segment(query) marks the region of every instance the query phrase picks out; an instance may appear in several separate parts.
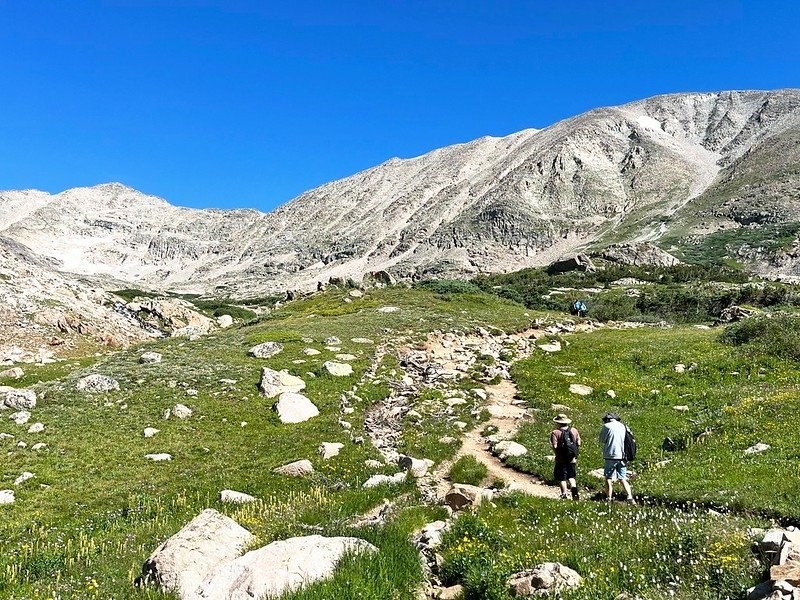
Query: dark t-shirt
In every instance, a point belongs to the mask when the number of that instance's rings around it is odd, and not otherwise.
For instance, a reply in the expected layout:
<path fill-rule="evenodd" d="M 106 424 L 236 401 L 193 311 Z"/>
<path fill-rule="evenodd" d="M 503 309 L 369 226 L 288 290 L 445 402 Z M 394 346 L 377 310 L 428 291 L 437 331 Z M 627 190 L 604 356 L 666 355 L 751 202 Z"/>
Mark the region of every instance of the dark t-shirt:
<path fill-rule="evenodd" d="M 561 462 L 559 458 L 557 450 L 559 441 L 563 431 L 567 429 L 567 427 L 559 428 L 552 431 L 550 436 L 551 446 L 556 453 L 556 460 Z M 569 426 L 569 428 L 575 440 L 576 444 L 580 447 L 581 443 L 581 439 L 579 431 L 575 427 Z M 577 457 L 576 456 L 571 462 L 577 462 Z"/>

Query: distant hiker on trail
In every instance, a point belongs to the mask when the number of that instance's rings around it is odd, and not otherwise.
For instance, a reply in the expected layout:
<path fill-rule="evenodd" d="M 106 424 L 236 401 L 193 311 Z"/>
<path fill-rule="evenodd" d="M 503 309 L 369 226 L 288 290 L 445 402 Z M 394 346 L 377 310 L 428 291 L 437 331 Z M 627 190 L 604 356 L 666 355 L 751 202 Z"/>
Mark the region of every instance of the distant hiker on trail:
<path fill-rule="evenodd" d="M 600 433 L 599 439 L 603 454 L 604 462 L 604 475 L 606 483 L 606 492 L 609 503 L 613 498 L 613 484 L 615 479 L 619 480 L 627 495 L 627 502 L 635 503 L 630 485 L 627 479 L 627 458 L 625 454 L 625 444 L 627 428 L 621 421 L 620 417 L 614 413 L 608 413 L 602 417 L 604 424 Z"/>
<path fill-rule="evenodd" d="M 571 420 L 564 414 L 560 414 L 552 420 L 559 426 L 551 432 L 550 441 L 555 454 L 554 479 L 559 482 L 561 493 L 560 497 L 565 500 L 568 496 L 568 483 L 573 500 L 579 500 L 579 494 L 576 482 L 576 465 L 581 443 L 581 438 L 577 429 L 571 426 Z"/>
<path fill-rule="evenodd" d="M 586 317 L 587 313 L 587 307 L 585 303 L 581 300 L 575 300 L 572 305 L 572 313 L 580 317 Z"/>

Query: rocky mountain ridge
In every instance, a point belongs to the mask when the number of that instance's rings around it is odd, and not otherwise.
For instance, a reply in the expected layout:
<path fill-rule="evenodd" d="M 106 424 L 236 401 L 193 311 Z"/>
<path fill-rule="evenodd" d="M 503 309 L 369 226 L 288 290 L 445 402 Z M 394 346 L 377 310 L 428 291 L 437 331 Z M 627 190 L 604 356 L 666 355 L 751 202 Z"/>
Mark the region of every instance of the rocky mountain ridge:
<path fill-rule="evenodd" d="M 366 272 L 385 270 L 400 278 L 435 276 L 458 277 L 544 265 L 583 249 L 601 249 L 613 243 L 652 241 L 670 251 L 716 231 L 800 219 L 800 89 L 667 95 L 588 112 L 540 130 L 530 129 L 500 138 L 489 137 L 440 149 L 412 159 L 394 159 L 350 177 L 325 184 L 266 214 L 251 210 L 220 211 L 179 208 L 116 183 L 75 189 L 54 195 L 36 191 L 0 192 L 0 238 L 24 246 L 59 272 L 85 276 L 105 287 L 134 287 L 243 297 L 287 289 L 309 289 L 332 276 L 360 280 Z M 758 253 L 757 267 L 766 274 L 800 274 L 790 249 L 775 261 Z"/>

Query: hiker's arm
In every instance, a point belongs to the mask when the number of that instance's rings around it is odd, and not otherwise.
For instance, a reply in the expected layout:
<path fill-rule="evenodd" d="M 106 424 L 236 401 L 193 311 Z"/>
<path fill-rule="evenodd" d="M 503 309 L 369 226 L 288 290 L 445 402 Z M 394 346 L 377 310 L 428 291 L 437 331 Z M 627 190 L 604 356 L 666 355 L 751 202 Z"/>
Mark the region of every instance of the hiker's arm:
<path fill-rule="evenodd" d="M 550 440 L 551 446 L 554 451 L 557 449 L 558 437 L 555 431 L 553 431 L 550 436 Z"/>

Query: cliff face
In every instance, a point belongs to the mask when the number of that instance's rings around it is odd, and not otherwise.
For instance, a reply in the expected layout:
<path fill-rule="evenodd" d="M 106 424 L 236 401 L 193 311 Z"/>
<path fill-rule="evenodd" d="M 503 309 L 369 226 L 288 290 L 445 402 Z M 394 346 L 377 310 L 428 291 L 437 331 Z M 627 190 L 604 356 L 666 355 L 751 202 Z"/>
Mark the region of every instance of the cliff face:
<path fill-rule="evenodd" d="M 407 160 L 392 159 L 376 167 L 309 191 L 268 215 L 254 211 L 204 211 L 180 208 L 117 184 L 70 190 L 54 196 L 32 191 L 0 193 L 0 234 L 51 260 L 58 271 L 84 275 L 112 285 L 244 295 L 289 288 L 307 288 L 332 276 L 359 278 L 368 271 L 387 270 L 400 277 L 435 275 L 453 277 L 546 264 L 579 249 L 633 241 L 655 241 L 669 250 L 718 230 L 800 220 L 800 90 L 734 92 L 666 95 L 617 107 L 598 109 L 539 130 L 527 130 L 501 138 L 483 138 Z M 760 257 L 756 264 L 764 271 L 797 270 L 785 251 L 777 264 Z"/>

